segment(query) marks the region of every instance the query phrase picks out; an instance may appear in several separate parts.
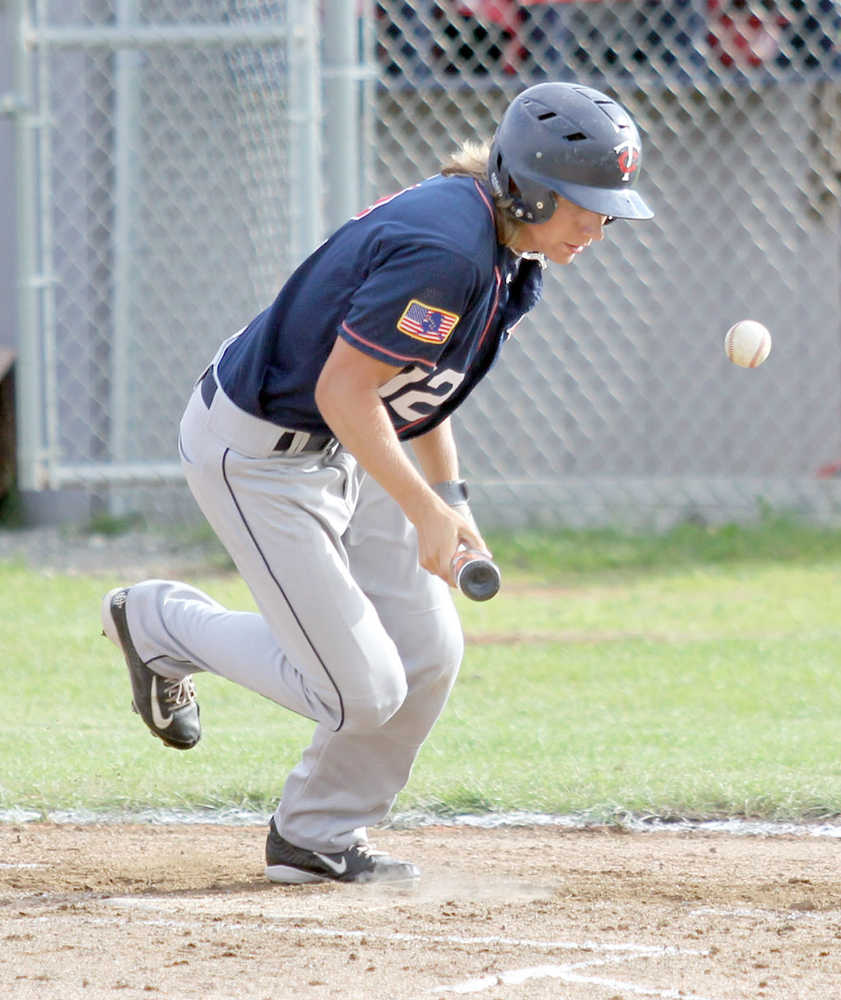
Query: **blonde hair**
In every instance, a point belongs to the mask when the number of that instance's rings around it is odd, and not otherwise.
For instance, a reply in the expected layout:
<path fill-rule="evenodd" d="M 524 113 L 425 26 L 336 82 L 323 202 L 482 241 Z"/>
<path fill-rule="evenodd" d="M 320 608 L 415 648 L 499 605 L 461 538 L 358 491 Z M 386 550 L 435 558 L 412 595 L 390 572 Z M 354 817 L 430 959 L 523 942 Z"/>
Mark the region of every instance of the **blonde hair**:
<path fill-rule="evenodd" d="M 487 186 L 488 182 L 488 162 L 490 154 L 490 142 L 482 142 L 466 141 L 442 166 L 441 173 L 446 176 L 459 175 L 468 176 Z M 507 213 L 513 201 L 510 197 L 493 196 L 495 221 L 499 241 L 504 245 L 511 246 L 521 225 Z"/>

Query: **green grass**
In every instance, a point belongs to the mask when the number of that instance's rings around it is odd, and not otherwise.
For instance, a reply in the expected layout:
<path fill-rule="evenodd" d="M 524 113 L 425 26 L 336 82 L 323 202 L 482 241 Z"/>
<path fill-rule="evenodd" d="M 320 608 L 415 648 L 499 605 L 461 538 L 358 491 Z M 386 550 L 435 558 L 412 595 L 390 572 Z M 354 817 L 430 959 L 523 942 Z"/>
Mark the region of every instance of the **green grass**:
<path fill-rule="evenodd" d="M 543 532 L 521 532 L 514 535 L 489 535 L 488 539 L 496 557 L 512 570 L 523 570 L 555 581 L 573 573 L 577 579 L 588 573 L 633 572 L 743 563 L 749 565 L 770 562 L 807 564 L 841 561 L 841 528 L 829 528 L 763 509 L 758 520 L 746 525 L 730 523 L 711 525 L 689 522 L 681 523 L 662 533 L 630 533 L 611 528 L 560 531 L 550 534 Z"/>
<path fill-rule="evenodd" d="M 425 746 L 397 809 L 429 808 L 444 812 L 522 809 L 609 819 L 626 812 L 671 816 L 745 815 L 792 819 L 841 814 L 841 533 L 768 518 L 752 528 L 684 526 L 662 535 L 578 532 L 490 539 L 504 575 L 504 589 L 494 601 L 479 605 L 458 599 L 469 643 L 462 672 L 445 713 Z M 0 809 L 108 809 L 240 807 L 269 811 L 310 736 L 313 725 L 228 682 L 207 675 L 198 678 L 205 737 L 196 749 L 185 754 L 163 748 L 129 710 L 129 685 L 116 650 L 99 633 L 99 597 L 119 580 L 43 574 L 0 563 L 5 625 L 0 636 L 3 692 L 0 702 Z M 244 586 L 233 574 L 192 580 L 224 603 L 241 609 L 254 607 Z"/>

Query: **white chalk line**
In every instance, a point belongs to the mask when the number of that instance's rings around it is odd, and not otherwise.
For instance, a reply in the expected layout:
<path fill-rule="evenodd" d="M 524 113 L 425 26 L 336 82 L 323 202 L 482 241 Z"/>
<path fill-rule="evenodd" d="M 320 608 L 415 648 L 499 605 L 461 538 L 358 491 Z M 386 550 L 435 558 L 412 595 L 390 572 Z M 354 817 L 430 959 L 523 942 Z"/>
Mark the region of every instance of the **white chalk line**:
<path fill-rule="evenodd" d="M 463 826 L 491 829 L 511 827 L 558 827 L 571 830 L 585 830 L 606 826 L 641 833 L 680 833 L 697 831 L 739 836 L 796 836 L 841 839 L 841 822 L 805 820 L 801 822 L 747 820 L 737 817 L 703 820 L 660 818 L 646 814 L 638 816 L 621 810 L 607 815 L 585 813 L 557 815 L 523 811 L 445 816 L 421 810 L 416 810 L 391 816 L 382 827 L 399 830 L 414 829 L 430 826 Z M 202 824 L 238 827 L 266 827 L 271 814 L 233 808 L 184 810 L 166 809 L 123 811 L 60 810 L 45 812 L 14 807 L 0 810 L 0 823 L 49 822 L 59 824 L 114 824 L 183 825 Z"/>
<path fill-rule="evenodd" d="M 625 961 L 650 957 L 649 955 L 625 955 L 622 959 L 612 958 L 601 958 L 563 965 L 544 965 L 504 971 L 470 979 L 454 984 L 440 984 L 430 989 L 428 993 L 440 993 L 445 992 L 463 994 L 479 992 L 501 985 L 521 985 L 530 980 L 546 978 L 565 979 L 576 969 L 598 967 L 617 960 Z"/>
<path fill-rule="evenodd" d="M 547 965 L 510 970 L 449 985 L 439 985 L 429 990 L 428 994 L 453 993 L 463 995 L 482 992 L 500 986 L 519 986 L 531 980 L 552 978 L 569 984 L 594 985 L 662 1000 L 723 1000 L 679 990 L 651 987 L 603 977 L 582 975 L 574 970 L 603 966 L 617 960 L 624 962 L 652 957 L 649 955 L 626 955 L 620 959 L 604 958 L 561 966 Z"/>
<path fill-rule="evenodd" d="M 678 947 L 595 941 L 546 940 L 490 935 L 475 936 L 410 933 L 299 926 L 294 923 L 295 918 L 276 917 L 262 913 L 252 921 L 224 920 L 226 929 L 262 929 L 275 934 L 279 925 L 298 936 L 339 940 L 449 945 L 458 947 L 497 945 L 508 948 L 550 951 L 559 950 L 600 953 L 603 957 L 559 965 L 544 965 L 506 971 L 449 985 L 442 984 L 428 990 L 425 995 L 446 992 L 458 994 L 476 993 L 501 985 L 520 985 L 530 980 L 553 978 L 571 984 L 601 986 L 659 1000 L 724 1000 L 691 993 L 642 985 L 604 977 L 583 975 L 579 970 L 603 966 L 610 963 L 673 956 L 709 956 L 709 950 Z M 98 901 L 102 904 L 133 910 L 153 909 L 157 911 L 172 904 L 172 900 L 159 897 L 112 897 Z M 143 925 L 183 930 L 193 930 L 202 917 L 212 915 L 200 912 L 193 920 L 143 916 L 137 922 Z M 122 927 L 120 916 L 92 915 L 85 916 L 85 923 L 103 926 Z M 54 915 L 34 918 L 39 920 L 56 919 Z"/>
<path fill-rule="evenodd" d="M 605 957 L 561 966 L 547 965 L 504 972 L 451 985 L 440 985 L 428 990 L 428 994 L 449 992 L 459 994 L 476 993 L 500 985 L 519 985 L 531 979 L 554 978 L 570 984 L 597 985 L 659 1000 L 724 1000 L 690 993 L 645 986 L 602 977 L 583 976 L 574 970 L 605 965 L 609 963 L 670 956 L 709 956 L 708 950 L 594 941 L 576 942 L 562 940 L 548 941 L 497 936 L 430 935 L 401 932 L 379 932 L 297 926 L 288 919 L 265 916 L 254 922 L 224 920 L 224 928 L 237 930 L 260 928 L 275 933 L 279 925 L 301 937 L 392 943 L 417 943 L 428 945 L 472 946 L 495 944 L 510 948 L 541 950 L 565 950 L 602 952 Z M 146 926 L 167 927 L 173 929 L 194 929 L 197 921 L 177 920 L 161 918 L 143 918 L 136 922 Z M 123 926 L 118 917 L 89 917 L 86 922 L 103 925 Z M 102 901 L 122 905 L 138 902 L 124 897 Z"/>
<path fill-rule="evenodd" d="M 261 911 L 254 917 L 262 924 L 281 925 L 297 934 L 336 938 L 347 937 L 357 940 L 361 938 L 397 942 L 484 946 L 490 945 L 539 950 L 591 951 L 612 954 L 648 957 L 675 955 L 707 956 L 708 950 L 681 948 L 670 946 L 597 941 L 547 940 L 491 935 L 478 936 L 421 934 L 405 932 L 384 932 L 301 926 L 295 924 L 296 916 L 275 916 Z M 172 907 L 172 899 L 145 896 L 141 897 L 112 897 L 99 901 L 104 904 L 129 909 L 149 909 L 157 911 Z M 172 921 L 162 918 L 158 920 L 143 920 L 144 923 L 187 925 L 187 921 Z M 235 923 L 226 921 L 229 926 L 244 927 L 253 925 L 240 921 Z M 191 896 L 189 902 L 192 908 L 200 899 Z M 217 916 L 216 911 L 204 915 Z M 99 918 L 107 922 L 108 918 Z"/>
<path fill-rule="evenodd" d="M 708 950 L 661 945 L 646 945 L 627 942 L 611 942 L 590 940 L 574 941 L 563 939 L 549 940 L 490 935 L 477 936 L 428 934 L 404 932 L 389 932 L 301 926 L 295 923 L 298 917 L 275 916 L 261 912 L 251 921 L 224 919 L 225 926 L 238 929 L 263 928 L 275 933 L 278 925 L 298 935 L 338 939 L 345 938 L 357 941 L 361 939 L 393 942 L 473 946 L 499 945 L 503 947 L 550 951 L 556 950 L 592 952 L 628 957 L 709 956 Z M 172 900 L 156 897 L 111 897 L 96 901 L 102 905 L 130 909 L 151 909 L 157 911 L 172 906 Z M 136 922 L 146 925 L 183 929 L 193 928 L 202 916 L 217 917 L 218 913 L 196 913 L 195 919 L 177 919 L 161 917 L 144 917 Z M 103 925 L 123 926 L 118 916 L 92 915 L 85 916 L 87 922 Z M 190 897 L 190 905 L 197 903 L 196 897 Z"/>

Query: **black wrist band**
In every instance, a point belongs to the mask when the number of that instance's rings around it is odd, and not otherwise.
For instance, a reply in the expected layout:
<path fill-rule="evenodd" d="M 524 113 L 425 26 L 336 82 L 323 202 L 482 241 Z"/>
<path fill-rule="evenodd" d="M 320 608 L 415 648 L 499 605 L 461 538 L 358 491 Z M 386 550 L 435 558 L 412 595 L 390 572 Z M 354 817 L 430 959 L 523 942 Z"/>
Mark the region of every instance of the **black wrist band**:
<path fill-rule="evenodd" d="M 431 487 L 434 491 L 444 502 L 450 506 L 467 503 L 469 498 L 467 483 L 463 480 L 450 480 L 434 484 Z"/>

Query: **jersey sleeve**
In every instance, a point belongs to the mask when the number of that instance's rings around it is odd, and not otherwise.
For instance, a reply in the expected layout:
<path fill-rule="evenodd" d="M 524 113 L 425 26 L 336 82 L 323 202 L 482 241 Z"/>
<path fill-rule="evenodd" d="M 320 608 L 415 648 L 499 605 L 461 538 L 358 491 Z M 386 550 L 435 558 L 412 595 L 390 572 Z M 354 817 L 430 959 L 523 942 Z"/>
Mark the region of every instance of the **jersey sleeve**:
<path fill-rule="evenodd" d="M 432 369 L 451 338 L 458 335 L 460 322 L 468 308 L 478 282 L 477 268 L 463 256 L 449 252 L 440 247 L 419 245 L 396 249 L 372 266 L 366 279 L 356 290 L 339 331 L 340 336 L 365 353 L 397 367 L 413 364 Z"/>

